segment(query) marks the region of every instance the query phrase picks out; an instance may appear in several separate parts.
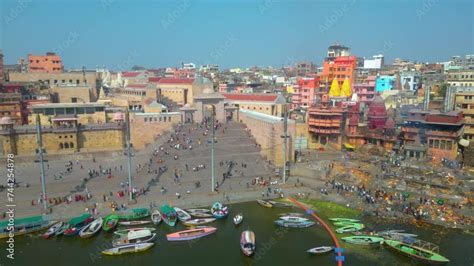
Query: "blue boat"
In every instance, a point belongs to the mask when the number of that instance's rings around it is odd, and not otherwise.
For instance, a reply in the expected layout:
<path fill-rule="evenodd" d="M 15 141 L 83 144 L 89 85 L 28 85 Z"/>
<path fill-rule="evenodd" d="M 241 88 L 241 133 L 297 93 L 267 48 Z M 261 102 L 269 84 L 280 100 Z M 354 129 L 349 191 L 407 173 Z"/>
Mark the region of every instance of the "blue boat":
<path fill-rule="evenodd" d="M 308 221 L 295 222 L 282 220 L 276 220 L 275 223 L 276 224 L 279 226 L 293 228 L 306 228 L 315 225 L 315 222 L 311 221 L 308 220 Z"/>

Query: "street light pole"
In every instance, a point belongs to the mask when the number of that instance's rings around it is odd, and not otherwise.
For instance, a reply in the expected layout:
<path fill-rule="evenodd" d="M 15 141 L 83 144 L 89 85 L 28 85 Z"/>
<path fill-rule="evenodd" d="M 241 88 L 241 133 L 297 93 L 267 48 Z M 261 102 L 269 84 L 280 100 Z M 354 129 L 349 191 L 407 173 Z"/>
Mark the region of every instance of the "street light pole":
<path fill-rule="evenodd" d="M 129 192 L 129 196 L 131 202 L 133 200 L 132 185 L 132 169 L 131 150 L 131 145 L 130 128 L 130 124 L 129 111 L 127 108 L 126 113 L 126 131 L 125 133 L 126 137 L 126 141 L 128 160 L 128 174 Z"/>
<path fill-rule="evenodd" d="M 44 164 L 43 151 L 42 137 L 41 128 L 41 123 L 39 114 L 36 114 L 36 123 L 37 143 L 37 147 L 39 155 L 40 163 L 41 182 L 42 192 L 42 197 L 44 211 L 46 211 L 48 206 L 47 201 L 46 193 L 45 174 Z"/>
<path fill-rule="evenodd" d="M 212 132 L 211 151 L 211 177 L 212 175 L 211 186 L 212 186 L 211 191 L 214 192 L 215 190 L 215 184 L 214 186 L 215 180 L 215 171 L 214 167 L 215 155 L 215 146 L 214 148 L 215 142 L 215 127 L 214 123 L 215 117 L 215 105 L 212 105 L 212 116 L 211 114 L 212 120 L 211 124 L 212 126 Z"/>
<path fill-rule="evenodd" d="M 286 184 L 287 174 L 287 141 L 288 135 L 287 131 L 288 127 L 287 108 L 286 98 L 285 97 L 284 114 L 284 137 L 283 135 L 284 141 L 284 157 L 283 178 L 283 183 Z"/>

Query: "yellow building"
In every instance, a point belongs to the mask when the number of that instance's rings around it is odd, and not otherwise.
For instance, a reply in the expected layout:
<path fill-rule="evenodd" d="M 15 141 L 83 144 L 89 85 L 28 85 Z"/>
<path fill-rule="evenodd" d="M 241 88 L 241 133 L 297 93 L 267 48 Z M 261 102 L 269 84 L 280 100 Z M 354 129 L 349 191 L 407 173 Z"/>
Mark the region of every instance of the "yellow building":
<path fill-rule="evenodd" d="M 465 125 L 464 130 L 464 138 L 473 142 L 474 140 L 474 92 L 460 92 L 455 94 L 455 109 L 462 110 L 464 117 L 464 121 Z"/>
<path fill-rule="evenodd" d="M 98 124 L 106 122 L 105 105 L 97 103 L 51 103 L 47 104 L 41 104 L 31 105 L 31 113 L 28 117 L 28 124 L 35 124 L 36 113 L 40 115 L 41 124 L 45 126 L 49 126 L 53 125 L 54 121 L 77 121 L 78 124 L 86 125 L 87 124 Z"/>
<path fill-rule="evenodd" d="M 221 93 L 225 98 L 225 102 L 229 105 L 237 107 L 241 110 L 248 110 L 257 112 L 273 116 L 283 117 L 284 106 L 286 102 L 284 96 L 277 94 L 261 94 L 227 93 Z"/>
<path fill-rule="evenodd" d="M 158 90 L 158 94 L 163 97 L 165 97 L 181 106 L 183 106 L 188 103 L 192 105 L 194 96 L 213 92 L 213 85 L 212 81 L 204 77 L 199 76 L 193 79 L 185 78 L 162 78 L 157 81 L 156 86 Z"/>
<path fill-rule="evenodd" d="M 60 103 L 76 103 L 80 102 L 84 103 L 91 102 L 95 102 L 97 98 L 96 99 L 97 92 L 95 87 L 87 86 L 75 85 L 73 86 L 55 86 L 50 89 L 50 91 L 53 96 L 54 101 Z"/>

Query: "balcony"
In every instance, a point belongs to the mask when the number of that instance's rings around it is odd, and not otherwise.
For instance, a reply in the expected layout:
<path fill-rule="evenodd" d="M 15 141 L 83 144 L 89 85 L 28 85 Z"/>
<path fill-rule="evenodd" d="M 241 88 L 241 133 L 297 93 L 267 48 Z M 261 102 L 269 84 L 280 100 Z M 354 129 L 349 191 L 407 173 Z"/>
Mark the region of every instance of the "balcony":
<path fill-rule="evenodd" d="M 323 134 L 333 134 L 337 135 L 341 134 L 341 130 L 337 129 L 327 129 L 315 128 L 309 127 L 309 131 L 314 133 Z"/>
<path fill-rule="evenodd" d="M 429 136 L 441 137 L 456 138 L 460 135 L 462 134 L 462 130 L 457 132 L 448 131 L 432 130 L 426 130 L 426 135 Z"/>
<path fill-rule="evenodd" d="M 408 133 L 417 133 L 417 134 L 419 133 L 419 129 L 417 128 L 405 127 L 401 127 L 401 132 Z"/>
<path fill-rule="evenodd" d="M 314 119 L 310 118 L 308 122 L 309 125 L 312 126 L 332 127 L 338 127 L 338 129 L 341 125 L 341 121 L 339 120 L 334 120 L 318 119 Z"/>

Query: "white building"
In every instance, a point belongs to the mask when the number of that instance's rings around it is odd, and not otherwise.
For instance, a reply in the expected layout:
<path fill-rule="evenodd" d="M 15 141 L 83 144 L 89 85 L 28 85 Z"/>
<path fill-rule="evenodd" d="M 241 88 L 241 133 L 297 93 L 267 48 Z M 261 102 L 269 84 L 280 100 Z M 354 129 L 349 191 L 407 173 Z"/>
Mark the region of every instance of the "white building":
<path fill-rule="evenodd" d="M 372 59 L 364 59 L 364 69 L 380 69 L 382 66 L 384 62 L 384 57 L 381 53 L 380 55 L 374 55 Z"/>

